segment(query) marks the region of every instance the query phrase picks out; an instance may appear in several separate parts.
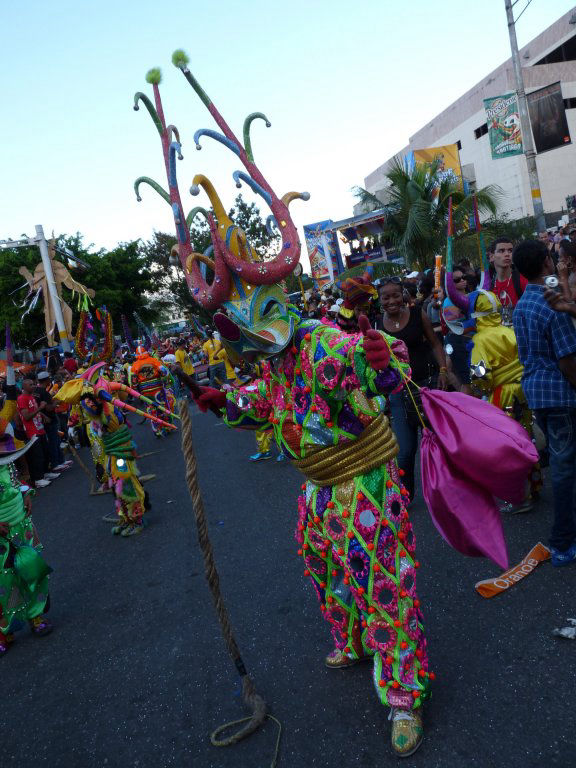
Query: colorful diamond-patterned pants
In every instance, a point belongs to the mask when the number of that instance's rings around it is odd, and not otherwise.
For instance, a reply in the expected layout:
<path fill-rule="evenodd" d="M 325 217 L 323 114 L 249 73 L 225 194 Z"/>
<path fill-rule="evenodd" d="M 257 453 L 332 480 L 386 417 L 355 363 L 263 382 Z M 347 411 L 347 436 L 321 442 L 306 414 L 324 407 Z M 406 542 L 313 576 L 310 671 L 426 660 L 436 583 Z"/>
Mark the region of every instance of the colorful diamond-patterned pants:
<path fill-rule="evenodd" d="M 348 482 L 334 486 L 319 487 L 309 481 L 302 486 L 303 493 L 299 496 L 299 517 L 297 537 L 305 563 L 305 575 L 310 577 L 320 600 L 320 608 L 330 625 L 336 648 L 344 650 L 353 658 L 371 655 L 374 659 L 374 680 L 377 693 L 382 703 L 393 704 L 393 690 L 410 692 L 413 707 L 418 707 L 428 695 L 429 682 L 433 675 L 429 672 L 423 625 L 416 588 L 415 538 L 405 505 L 406 493 L 402 486 L 396 462 L 392 461 Z"/>

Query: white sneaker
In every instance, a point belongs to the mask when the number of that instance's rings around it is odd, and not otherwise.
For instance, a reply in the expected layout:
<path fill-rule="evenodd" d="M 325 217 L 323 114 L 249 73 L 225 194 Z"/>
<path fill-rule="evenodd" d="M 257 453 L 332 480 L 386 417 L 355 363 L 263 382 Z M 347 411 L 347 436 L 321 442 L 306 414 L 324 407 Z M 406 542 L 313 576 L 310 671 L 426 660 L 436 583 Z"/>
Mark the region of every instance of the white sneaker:
<path fill-rule="evenodd" d="M 60 473 L 50 472 L 44 475 L 44 479 L 47 480 L 54 480 L 60 477 Z"/>
<path fill-rule="evenodd" d="M 60 472 L 69 469 L 71 465 L 70 463 L 64 463 L 54 467 L 54 470 Z"/>
<path fill-rule="evenodd" d="M 50 481 L 48 480 L 42 479 L 35 482 L 35 487 L 38 488 L 42 488 L 46 487 L 50 485 Z"/>
<path fill-rule="evenodd" d="M 60 444 L 60 448 L 63 450 L 68 447 L 68 443 L 66 442 L 61 442 Z"/>

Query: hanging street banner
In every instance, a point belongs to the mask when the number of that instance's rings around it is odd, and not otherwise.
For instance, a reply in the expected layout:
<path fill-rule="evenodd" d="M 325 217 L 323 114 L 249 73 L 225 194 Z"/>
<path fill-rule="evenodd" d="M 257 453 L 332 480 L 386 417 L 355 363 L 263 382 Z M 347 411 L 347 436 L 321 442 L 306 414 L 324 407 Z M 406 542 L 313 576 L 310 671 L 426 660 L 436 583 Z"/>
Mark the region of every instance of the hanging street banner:
<path fill-rule="evenodd" d="M 305 225 L 303 229 L 311 267 L 311 275 L 318 288 L 333 282 L 335 278 L 343 269 L 342 259 L 336 233 L 327 230 L 333 224 L 333 220 L 326 220 L 321 222 Z"/>
<path fill-rule="evenodd" d="M 414 150 L 409 162 L 413 168 L 414 163 L 422 163 L 429 164 L 435 161 L 436 158 L 440 158 L 439 177 L 442 181 L 446 178 L 453 180 L 462 190 L 463 182 L 458 145 L 454 144 L 441 146 Z"/>
<path fill-rule="evenodd" d="M 527 95 L 528 104 L 532 130 L 537 154 L 572 143 L 567 122 L 560 81 L 533 92 Z"/>
<path fill-rule="evenodd" d="M 496 159 L 509 157 L 524 154 L 517 97 L 516 92 L 504 95 L 483 100 L 484 101 L 492 158 Z"/>

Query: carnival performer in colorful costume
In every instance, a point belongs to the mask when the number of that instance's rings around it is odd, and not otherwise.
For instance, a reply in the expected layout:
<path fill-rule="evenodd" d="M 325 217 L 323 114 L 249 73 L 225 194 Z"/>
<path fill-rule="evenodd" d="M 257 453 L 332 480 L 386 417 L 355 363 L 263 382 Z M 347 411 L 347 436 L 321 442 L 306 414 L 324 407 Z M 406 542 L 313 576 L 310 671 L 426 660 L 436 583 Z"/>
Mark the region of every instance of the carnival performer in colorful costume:
<path fill-rule="evenodd" d="M 0 656 L 6 653 L 14 638 L 13 633 L 27 621 L 33 634 L 39 636 L 49 634 L 53 627 L 45 615 L 49 606 L 48 576 L 52 569 L 46 563 L 41 555 L 42 547 L 31 517 L 32 489 L 20 483 L 14 463 L 17 458 L 25 453 L 36 439 L 32 439 L 25 444 L 15 438 L 11 424 L 17 410 L 16 403 L 17 393 L 13 368 L 11 364 L 11 351 L 9 332 L 7 331 L 6 399 L 0 411 Z"/>
<path fill-rule="evenodd" d="M 151 402 L 146 409 L 149 414 L 158 418 L 164 413 L 173 413 L 175 402 L 174 394 L 170 386 L 171 382 L 168 370 L 159 360 L 149 354 L 143 346 L 139 346 L 136 352 L 137 356 L 135 362 L 131 365 L 130 379 L 137 391 L 148 398 Z M 157 421 L 151 420 L 150 424 L 155 437 L 160 438 L 172 431 L 163 427 Z"/>
<path fill-rule="evenodd" d="M 99 343 L 93 323 L 92 314 L 85 308 L 80 313 L 75 338 L 75 347 L 78 357 L 82 359 L 82 367 L 77 370 L 77 376 L 81 377 L 88 368 L 100 361 L 109 363 L 113 360 L 115 342 L 112 317 L 105 307 L 95 309 L 95 317 L 100 323 L 101 339 Z M 78 443 L 78 434 L 84 430 L 89 443 L 97 479 L 100 484 L 100 490 L 104 491 L 108 487 L 109 479 L 105 469 L 106 465 L 106 457 L 102 437 L 102 426 L 100 422 L 91 419 L 89 413 L 79 404 L 71 405 L 69 410 L 68 427 L 74 435 L 73 439 Z M 102 379 L 112 377 L 107 375 L 103 368 L 99 368 Z"/>
<path fill-rule="evenodd" d="M 149 418 L 155 418 L 113 396 L 113 392 L 126 391 L 138 397 L 139 393 L 119 383 L 107 381 L 98 374 L 103 362 L 89 369 L 79 377 L 65 383 L 56 395 L 56 399 L 74 405 L 80 405 L 87 418 L 101 437 L 105 460 L 104 469 L 108 478 L 108 482 L 115 498 L 115 507 L 118 520 L 111 533 L 126 537 L 139 534 L 143 531 L 145 510 L 149 507 L 148 497 L 139 480 L 139 472 L 135 461 L 136 447 L 122 411 L 129 410 Z M 175 428 L 165 422 L 161 423 L 169 428 Z"/>
<path fill-rule="evenodd" d="M 160 71 L 152 69 L 147 78 L 153 84 L 155 107 L 143 93 L 136 94 L 135 103 L 144 102 L 161 136 L 170 192 L 145 176 L 137 180 L 136 189 L 145 180 L 173 207 L 178 241 L 176 248 L 194 297 L 206 310 L 227 309 L 213 317 L 230 360 L 262 361 L 263 377 L 230 392 L 190 385 L 200 409 L 221 409 L 229 426 L 256 429 L 270 423 L 280 448 L 306 476 L 298 504 L 297 538 L 305 570 L 318 595 L 321 611 L 331 627 L 336 649 L 325 660 L 330 668 L 339 669 L 373 657 L 375 689 L 381 702 L 392 707 L 392 746 L 402 756 L 416 751 L 422 739 L 421 704 L 428 697 L 430 678 L 421 613 L 416 591 L 415 541 L 405 504 L 406 495 L 394 457 L 399 449 L 383 410 L 383 396 L 400 388 L 408 370 L 404 347 L 361 320 L 362 332 L 352 336 L 313 320 L 302 320 L 295 309 L 287 306 L 278 281 L 292 273 L 298 262 L 301 246 L 287 206 L 295 199 L 308 199 L 307 193 L 288 193 L 279 200 L 253 161 L 249 127 L 256 117 L 268 121 L 262 113 L 251 114 L 245 122 L 243 146 L 187 68 L 187 57 L 178 51 L 173 59 L 216 120 L 223 134 L 208 129 L 195 132 L 196 145 L 203 134 L 224 144 L 238 156 L 249 174 L 237 170 L 233 177 L 246 183 L 266 200 L 273 212 L 269 222 L 282 233 L 281 251 L 273 261 L 263 261 L 247 242 L 244 232 L 231 221 L 210 182 L 203 176 L 194 177 L 192 193 L 206 189 L 215 215 L 197 207 L 185 217 L 176 180 L 176 156 L 181 154 L 177 129 L 165 123 L 159 91 Z M 208 220 L 214 255 L 193 253 L 188 226 L 199 212 Z M 214 272 L 214 281 L 208 285 L 196 262 L 204 261 Z"/>

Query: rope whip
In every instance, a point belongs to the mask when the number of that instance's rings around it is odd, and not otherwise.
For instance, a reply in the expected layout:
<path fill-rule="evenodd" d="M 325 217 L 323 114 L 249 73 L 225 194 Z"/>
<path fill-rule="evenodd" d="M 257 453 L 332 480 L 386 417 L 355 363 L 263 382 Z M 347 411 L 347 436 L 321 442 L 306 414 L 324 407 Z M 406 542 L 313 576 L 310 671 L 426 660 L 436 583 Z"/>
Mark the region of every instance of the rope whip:
<path fill-rule="evenodd" d="M 192 437 L 192 423 L 186 399 L 179 399 L 178 406 L 181 422 L 182 447 L 186 468 L 186 480 L 195 516 L 199 544 L 202 552 L 206 576 L 225 643 L 231 658 L 235 665 L 242 682 L 242 695 L 245 704 L 253 713 L 249 716 L 223 724 L 213 731 L 210 737 L 211 743 L 215 746 L 223 747 L 235 744 L 259 729 L 267 718 L 273 720 L 279 727 L 275 750 L 270 768 L 276 767 L 282 728 L 280 722 L 274 717 L 266 712 L 267 706 L 263 698 L 257 693 L 252 679 L 247 671 L 234 635 L 228 613 L 220 588 L 219 575 L 216 567 L 197 471 L 197 464 Z M 244 724 L 242 728 L 227 736 L 219 736 L 225 731 L 235 725 Z"/>

